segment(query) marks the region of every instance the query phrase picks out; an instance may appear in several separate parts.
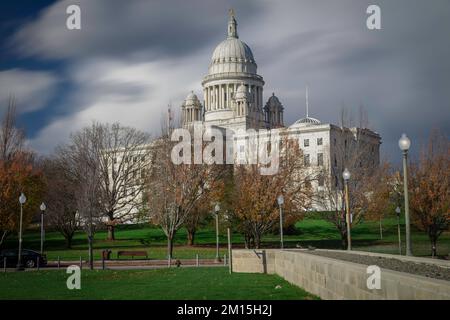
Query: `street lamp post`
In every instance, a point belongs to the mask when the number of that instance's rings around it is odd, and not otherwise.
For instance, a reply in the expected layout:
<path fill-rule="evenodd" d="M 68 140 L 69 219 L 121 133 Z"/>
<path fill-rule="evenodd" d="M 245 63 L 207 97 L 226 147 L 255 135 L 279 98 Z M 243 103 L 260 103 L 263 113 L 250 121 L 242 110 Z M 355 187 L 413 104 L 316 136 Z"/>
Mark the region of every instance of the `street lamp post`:
<path fill-rule="evenodd" d="M 19 198 L 20 208 L 19 233 L 19 240 L 18 259 L 16 269 L 17 271 L 21 271 L 25 269 L 23 268 L 22 263 L 22 234 L 23 214 L 23 205 L 26 201 L 26 197 L 22 192 Z"/>
<path fill-rule="evenodd" d="M 400 138 L 398 143 L 400 148 L 403 152 L 403 168 L 404 190 L 405 214 L 406 239 L 406 256 L 412 256 L 411 235 L 410 227 L 409 204 L 408 194 L 407 167 L 407 156 L 411 143 L 410 139 L 405 135 L 407 134 L 402 134 L 401 138 Z"/>
<path fill-rule="evenodd" d="M 349 203 L 349 197 L 348 182 L 351 176 L 350 172 L 346 167 L 343 172 L 343 176 L 345 188 L 345 199 L 346 217 L 347 237 L 347 250 L 351 251 L 351 221 Z"/>
<path fill-rule="evenodd" d="M 280 219 L 280 245 L 281 249 L 284 249 L 283 232 L 283 219 L 282 206 L 284 203 L 284 199 L 283 195 L 279 195 L 277 199 L 278 205 L 279 205 Z"/>
<path fill-rule="evenodd" d="M 396 210 L 395 211 L 397 216 L 398 234 L 399 253 L 400 256 L 401 254 L 401 238 L 400 221 L 400 215 L 401 211 L 400 207 L 397 206 Z"/>
<path fill-rule="evenodd" d="M 40 206 L 41 214 L 41 250 L 40 250 L 42 255 L 43 254 L 44 238 L 44 215 L 46 208 L 46 206 L 44 202 L 42 202 Z"/>
<path fill-rule="evenodd" d="M 218 218 L 219 218 L 220 205 L 217 203 L 214 208 L 216 224 L 216 256 L 215 260 L 216 262 L 220 262 L 221 260 L 219 254 L 219 222 Z"/>

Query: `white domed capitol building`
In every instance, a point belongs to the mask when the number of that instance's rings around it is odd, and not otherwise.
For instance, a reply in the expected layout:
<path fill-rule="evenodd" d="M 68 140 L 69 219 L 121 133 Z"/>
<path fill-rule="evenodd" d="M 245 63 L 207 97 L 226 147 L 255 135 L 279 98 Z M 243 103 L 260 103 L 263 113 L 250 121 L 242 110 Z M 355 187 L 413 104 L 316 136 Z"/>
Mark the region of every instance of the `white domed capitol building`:
<path fill-rule="evenodd" d="M 273 92 L 265 102 L 263 89 L 265 83 L 262 76 L 257 74 L 257 65 L 250 47 L 239 38 L 236 19 L 232 10 L 230 12 L 226 38 L 214 49 L 207 74 L 201 83 L 203 88 L 203 103 L 192 90 L 181 105 L 181 114 L 182 126 L 190 130 L 197 128 L 204 130 L 208 128 L 215 128 L 227 135 L 231 132 L 233 144 L 232 149 L 232 164 L 243 164 L 248 156 L 246 152 L 254 141 L 248 138 L 248 132 L 251 131 L 260 137 L 277 129 L 297 140 L 302 151 L 303 162 L 306 168 L 306 174 L 313 175 L 320 172 L 321 178 L 311 180 L 312 192 L 321 197 L 313 197 L 323 199 L 322 191 L 335 192 L 342 189 L 342 173 L 346 165 L 348 155 L 355 154 L 363 155 L 363 161 L 357 166 L 378 166 L 380 157 L 379 150 L 381 139 L 379 134 L 366 128 L 353 127 L 349 128 L 322 122 L 308 115 L 308 91 L 306 91 L 306 116 L 285 127 L 283 114 L 284 108 L 278 97 Z M 317 202 L 312 200 L 310 210 L 331 210 L 332 204 L 323 201 Z M 151 144 L 143 148 L 151 148 Z M 131 209 L 130 214 L 137 210 Z M 127 222 L 137 222 L 131 219 Z M 134 190 L 129 191 L 134 195 Z"/>
<path fill-rule="evenodd" d="M 332 181 L 333 188 L 341 188 L 341 176 L 345 166 L 345 160 L 348 154 L 356 153 L 364 154 L 364 162 L 360 166 L 377 166 L 380 160 L 379 149 L 381 142 L 380 134 L 366 128 L 352 127 L 348 128 L 322 122 L 308 115 L 308 94 L 306 90 L 306 116 L 286 128 L 283 115 L 284 108 L 278 97 L 273 93 L 265 101 L 263 90 L 265 83 L 262 76 L 257 74 L 257 65 L 251 49 L 248 45 L 239 38 L 236 19 L 232 10 L 230 10 L 227 32 L 227 37 L 214 49 L 207 75 L 203 79 L 202 83 L 203 91 L 203 104 L 193 92 L 189 93 L 181 107 L 182 122 L 184 127 L 188 128 L 199 125 L 203 127 L 214 127 L 234 131 L 234 148 L 236 157 L 246 149 L 244 136 L 242 132 L 250 129 L 254 130 L 284 128 L 289 135 L 298 139 L 302 150 L 305 164 L 312 171 L 326 172 L 327 177 L 313 181 L 312 189 L 316 192 L 321 192 L 326 186 L 324 181 Z M 313 204 L 311 210 L 323 210 L 328 209 L 322 204 Z"/>

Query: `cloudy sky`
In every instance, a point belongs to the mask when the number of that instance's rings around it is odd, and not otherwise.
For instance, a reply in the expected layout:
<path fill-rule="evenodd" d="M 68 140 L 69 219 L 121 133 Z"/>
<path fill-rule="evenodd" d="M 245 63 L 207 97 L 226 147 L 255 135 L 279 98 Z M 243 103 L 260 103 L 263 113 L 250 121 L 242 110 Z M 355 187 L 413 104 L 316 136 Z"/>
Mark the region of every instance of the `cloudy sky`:
<path fill-rule="evenodd" d="M 5 109 L 9 94 L 15 95 L 18 103 L 19 123 L 26 129 L 30 146 L 43 153 L 51 152 L 56 145 L 66 141 L 71 132 L 95 120 L 107 122 L 121 122 L 156 134 L 160 128 L 161 118 L 171 103 L 176 110 L 191 89 L 201 96 L 201 80 L 206 73 L 214 47 L 225 38 L 228 8 L 235 8 L 240 38 L 251 47 L 258 65 L 258 73 L 265 78 L 265 101 L 274 91 L 285 107 L 285 120 L 288 125 L 305 115 L 305 85 L 310 87 L 310 115 L 324 122 L 338 123 L 340 111 L 343 107 L 353 111 L 355 120 L 361 105 L 367 110 L 371 128 L 383 135 L 382 156 L 394 161 L 399 157 L 397 141 L 403 131 L 413 139 L 413 153 L 432 128 L 439 128 L 450 137 L 450 1 L 446 0 L 338 0 L 249 0 L 241 1 L 183 0 L 137 0 L 33 1 L 17 0 L 0 3 L 0 112 Z M 382 30 L 372 31 L 366 28 L 366 9 L 371 4 L 380 5 Z M 72 3 L 81 7 L 81 30 L 67 30 L 66 25 L 66 9 Z"/>

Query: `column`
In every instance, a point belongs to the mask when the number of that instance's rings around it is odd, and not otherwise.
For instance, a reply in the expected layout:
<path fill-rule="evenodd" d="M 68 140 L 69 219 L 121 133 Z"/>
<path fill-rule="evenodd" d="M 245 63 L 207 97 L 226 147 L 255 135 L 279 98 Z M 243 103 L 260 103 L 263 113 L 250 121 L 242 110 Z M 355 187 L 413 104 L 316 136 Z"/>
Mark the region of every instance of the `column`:
<path fill-rule="evenodd" d="M 220 91 L 220 109 L 223 109 L 224 107 L 224 93 L 223 95 L 224 89 L 222 83 L 219 88 L 220 88 L 219 93 Z"/>
<path fill-rule="evenodd" d="M 228 110 L 230 107 L 230 88 L 228 83 L 226 86 L 226 99 L 227 97 L 226 106 Z"/>
<path fill-rule="evenodd" d="M 261 87 L 259 87 L 260 91 L 259 89 L 259 95 L 261 106 L 262 107 L 264 103 L 263 100 L 263 88 Z"/>
<path fill-rule="evenodd" d="M 215 86 L 212 86 L 211 89 L 212 98 L 212 102 L 211 109 L 214 110 L 215 110 L 215 102 L 216 104 L 215 95 Z"/>
<path fill-rule="evenodd" d="M 255 86 L 255 105 L 258 110 L 259 108 L 259 87 L 257 86 Z"/>
<path fill-rule="evenodd" d="M 214 93 L 215 101 L 215 110 L 219 109 L 218 108 L 218 87 L 217 85 L 215 86 L 214 87 L 215 95 Z"/>
<path fill-rule="evenodd" d="M 207 109 L 205 110 L 210 111 L 211 109 L 211 91 L 209 86 L 207 89 L 208 98 L 207 107 Z"/>
<path fill-rule="evenodd" d="M 204 96 L 204 104 L 205 104 L 204 106 L 206 110 L 207 100 L 207 88 L 204 88 L 203 92 Z"/>
<path fill-rule="evenodd" d="M 217 85 L 217 109 L 220 109 L 221 107 L 220 91 L 220 85 Z"/>
<path fill-rule="evenodd" d="M 209 87 L 210 100 L 209 105 L 209 109 L 210 111 L 213 110 L 214 97 L 213 94 L 213 88 L 211 87 Z"/>

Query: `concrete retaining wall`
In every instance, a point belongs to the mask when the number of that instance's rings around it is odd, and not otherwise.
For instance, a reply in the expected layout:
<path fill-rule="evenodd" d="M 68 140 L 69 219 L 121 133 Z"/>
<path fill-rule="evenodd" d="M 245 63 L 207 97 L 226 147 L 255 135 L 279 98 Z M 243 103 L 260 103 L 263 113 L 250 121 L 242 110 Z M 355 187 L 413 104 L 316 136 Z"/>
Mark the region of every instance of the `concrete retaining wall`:
<path fill-rule="evenodd" d="M 367 289 L 367 282 L 367 266 L 339 260 L 309 254 L 303 250 L 282 250 L 271 249 L 267 250 L 233 250 L 233 272 L 242 272 L 277 274 L 290 282 L 323 299 L 348 299 L 357 300 L 362 299 L 366 300 L 371 299 L 441 299 L 450 300 L 450 282 L 381 268 L 381 289 Z"/>

